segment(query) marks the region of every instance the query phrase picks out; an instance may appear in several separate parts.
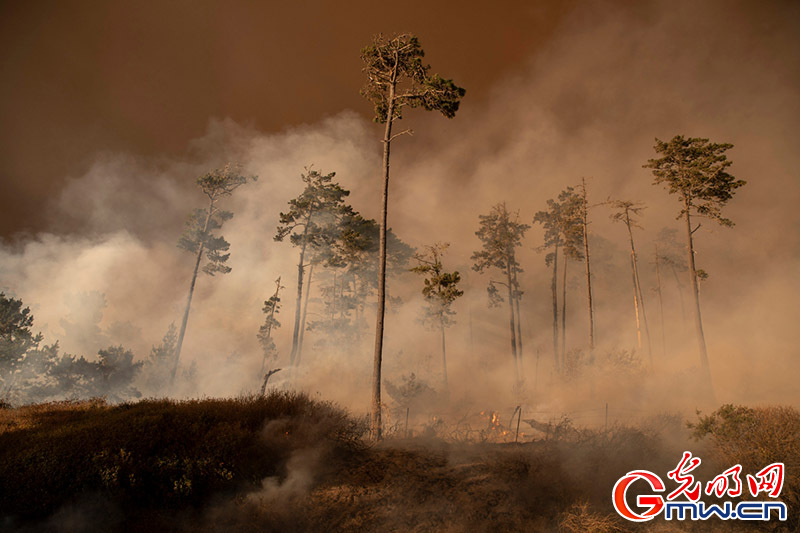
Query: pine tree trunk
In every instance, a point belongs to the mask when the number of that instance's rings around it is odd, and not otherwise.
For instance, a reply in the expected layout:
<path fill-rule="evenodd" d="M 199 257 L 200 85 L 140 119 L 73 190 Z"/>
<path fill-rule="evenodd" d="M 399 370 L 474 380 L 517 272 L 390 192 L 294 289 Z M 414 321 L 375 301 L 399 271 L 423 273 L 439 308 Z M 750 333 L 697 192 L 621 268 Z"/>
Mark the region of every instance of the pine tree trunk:
<path fill-rule="evenodd" d="M 674 267 L 671 267 L 672 272 L 675 279 L 679 294 L 679 298 L 682 316 L 683 322 L 686 323 L 686 315 L 685 304 L 682 289 L 682 285 L 679 277 Z"/>
<path fill-rule="evenodd" d="M 361 317 L 363 312 L 361 306 L 362 304 L 358 297 L 359 291 L 358 281 L 357 277 L 353 274 L 353 290 L 352 294 L 354 298 L 355 305 L 354 310 L 355 315 L 354 318 L 355 335 L 357 344 L 360 348 L 362 335 L 361 334 Z"/>
<path fill-rule="evenodd" d="M 512 290 L 512 277 L 510 264 L 507 260 L 507 268 L 506 266 L 507 275 L 508 301 L 510 313 L 510 330 L 511 348 L 516 380 L 515 383 L 519 383 L 520 379 L 517 352 L 516 334 L 513 291 Z"/>
<path fill-rule="evenodd" d="M 204 241 L 201 241 L 198 250 L 191 280 L 185 311 L 182 318 L 181 326 L 175 351 L 174 360 L 170 376 L 170 387 L 174 384 L 175 377 L 179 366 L 180 357 L 187 327 L 192 299 L 200 264 L 204 250 Z M 214 207 L 214 202 L 212 199 L 209 204 L 207 215 L 204 225 L 202 237 L 204 239 L 208 231 L 209 226 Z"/>
<path fill-rule="evenodd" d="M 651 371 L 653 368 L 653 362 L 651 341 L 649 331 L 649 327 L 646 314 L 646 310 L 642 291 L 638 268 L 638 263 L 635 249 L 633 249 L 634 280 L 636 289 L 638 293 L 639 308 L 640 308 L 644 330 L 645 345 L 650 363 Z"/>
<path fill-rule="evenodd" d="M 666 357 L 665 329 L 664 322 L 663 299 L 660 275 L 660 261 L 657 243 L 655 246 L 655 265 L 657 281 L 657 292 L 659 301 L 660 313 L 661 340 L 662 350 L 662 358 Z"/>
<path fill-rule="evenodd" d="M 519 288 L 517 275 L 516 271 L 513 273 L 515 290 L 513 293 L 515 296 L 514 300 L 515 304 L 516 320 L 516 336 L 518 349 L 517 350 L 517 360 L 519 364 L 519 369 L 521 373 L 522 371 L 523 345 L 521 331 L 521 322 L 520 303 L 521 297 L 518 293 L 518 288 Z"/>
<path fill-rule="evenodd" d="M 635 274 L 633 252 L 631 252 L 632 285 L 634 300 L 635 319 L 637 339 L 637 347 L 640 351 L 642 348 L 642 338 L 640 318 L 639 304 L 638 291 L 636 285 L 636 278 Z"/>
<path fill-rule="evenodd" d="M 303 236 L 303 242 L 301 248 L 298 265 L 298 276 L 296 300 L 295 315 L 292 338 L 292 346 L 290 354 L 290 367 L 295 367 L 299 341 L 299 332 L 301 317 L 304 276 L 304 256 L 306 248 L 306 237 L 308 229 L 308 219 L 307 221 Z"/>
<path fill-rule="evenodd" d="M 331 286 L 331 298 L 329 318 L 332 324 L 335 318 L 336 308 L 336 288 L 337 274 L 334 270 L 333 276 L 333 280 Z"/>
<path fill-rule="evenodd" d="M 567 269 L 568 257 L 564 251 L 563 257 L 564 261 L 562 285 L 562 302 L 561 325 L 561 368 L 564 369 L 566 364 L 566 311 L 567 301 L 566 297 L 567 291 Z"/>
<path fill-rule="evenodd" d="M 381 397 L 381 373 L 386 293 L 386 246 L 389 175 L 390 148 L 392 125 L 394 116 L 394 100 L 396 77 L 395 71 L 389 90 L 385 130 L 383 142 L 384 146 L 383 155 L 383 188 L 379 236 L 379 269 L 376 329 L 373 368 L 371 430 L 373 437 L 377 440 L 382 440 Z"/>
<path fill-rule="evenodd" d="M 646 317 L 644 301 L 639 276 L 637 258 L 630 220 L 626 210 L 626 218 L 625 222 L 629 235 L 631 250 L 631 261 L 636 317 L 637 333 L 638 345 L 641 350 L 642 346 L 642 325 L 644 328 L 645 344 L 650 364 L 651 370 L 653 366 L 652 352 L 648 326 Z"/>
<path fill-rule="evenodd" d="M 583 205 L 582 214 L 583 236 L 585 260 L 587 285 L 587 301 L 589 320 L 589 346 L 590 352 L 593 352 L 595 344 L 594 333 L 595 335 L 593 309 L 593 299 L 591 281 L 590 258 L 588 236 L 588 204 L 586 187 L 585 183 L 585 179 L 582 179 L 582 195 Z"/>
<path fill-rule="evenodd" d="M 442 359 L 443 385 L 445 391 L 449 390 L 448 389 L 448 377 L 447 368 L 446 351 L 445 326 L 443 316 L 440 320 L 441 339 Z"/>
<path fill-rule="evenodd" d="M 558 303 L 557 286 L 558 260 L 559 244 L 556 242 L 553 260 L 553 272 L 551 284 L 553 313 L 553 350 L 555 369 L 557 372 L 559 369 L 559 341 L 558 337 L 559 333 L 558 322 Z"/>
<path fill-rule="evenodd" d="M 262 385 L 260 391 L 260 396 L 265 396 L 266 392 L 266 390 L 269 378 L 274 374 L 280 371 L 281 369 L 279 368 L 277 369 L 273 369 L 268 372 L 264 374 Z"/>
<path fill-rule="evenodd" d="M 694 300 L 694 304 L 693 308 L 698 346 L 702 371 L 706 380 L 713 398 L 713 388 L 708 357 L 703 328 L 700 307 L 698 282 L 694 256 L 693 237 L 693 232 L 691 225 L 690 206 L 688 200 L 684 200 L 685 204 L 685 214 L 687 234 L 687 250 L 691 287 Z"/>
<path fill-rule="evenodd" d="M 302 315 L 300 322 L 300 328 L 297 352 L 295 362 L 298 367 L 301 361 L 307 312 L 309 296 L 311 288 L 314 265 L 312 263 L 309 268 L 308 276 L 304 283 L 305 287 L 305 294 Z"/>
<path fill-rule="evenodd" d="M 281 278 L 279 277 L 276 282 L 276 290 L 273 296 L 273 305 L 268 319 L 268 323 L 267 340 L 271 339 L 271 332 L 274 316 L 276 310 L 280 287 L 281 289 L 280 282 Z M 266 367 L 267 354 L 265 353 L 262 359 L 262 365 L 261 370 L 259 376 L 263 375 Z"/>
<path fill-rule="evenodd" d="M 472 308 L 470 303 L 468 314 L 469 331 L 470 353 L 470 357 L 473 364 L 477 366 L 478 362 L 475 354 L 474 345 L 474 334 L 472 314 Z"/>

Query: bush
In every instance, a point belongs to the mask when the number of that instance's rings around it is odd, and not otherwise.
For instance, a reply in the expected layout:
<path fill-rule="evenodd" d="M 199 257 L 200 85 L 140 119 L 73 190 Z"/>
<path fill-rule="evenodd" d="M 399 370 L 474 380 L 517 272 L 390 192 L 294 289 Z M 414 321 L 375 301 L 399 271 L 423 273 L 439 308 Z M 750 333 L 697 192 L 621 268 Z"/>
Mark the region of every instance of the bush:
<path fill-rule="evenodd" d="M 720 470 L 738 464 L 742 464 L 743 474 L 754 474 L 769 464 L 781 461 L 785 466 L 785 476 L 783 489 L 780 498 L 788 506 L 788 525 L 792 531 L 796 531 L 800 525 L 800 444 L 800 412 L 791 407 L 775 406 L 754 408 L 727 404 L 708 416 L 698 416 L 698 422 L 689 424 L 695 439 L 707 439 L 714 453 L 712 460 Z"/>
<path fill-rule="evenodd" d="M 247 491 L 259 488 L 263 479 L 273 476 L 284 477 L 287 459 L 298 449 L 320 448 L 327 453 L 342 453 L 360 445 L 361 427 L 339 409 L 329 404 L 311 401 L 306 395 L 291 393 L 274 393 L 266 397 L 182 401 L 148 400 L 111 406 L 102 401 L 50 403 L 0 411 L 0 516 L 11 516 L 26 521 L 47 516 L 66 504 L 72 504 L 90 495 L 108 498 L 129 511 L 137 509 L 175 509 L 203 505 L 214 493 Z"/>
<path fill-rule="evenodd" d="M 615 515 L 605 515 L 591 511 L 588 504 L 584 503 L 579 503 L 574 505 L 560 516 L 559 527 L 559 532 L 570 533 L 582 533 L 586 532 L 599 533 L 620 533 L 629 530 L 622 527 L 620 518 Z"/>

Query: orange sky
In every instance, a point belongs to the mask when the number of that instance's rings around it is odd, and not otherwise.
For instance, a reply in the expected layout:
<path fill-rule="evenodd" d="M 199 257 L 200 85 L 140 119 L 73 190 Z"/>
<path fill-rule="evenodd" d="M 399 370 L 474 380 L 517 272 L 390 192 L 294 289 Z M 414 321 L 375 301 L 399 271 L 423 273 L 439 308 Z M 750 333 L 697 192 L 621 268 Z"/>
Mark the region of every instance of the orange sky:
<path fill-rule="evenodd" d="M 45 228 L 47 199 L 57 195 L 66 177 L 83 175 L 97 151 L 121 151 L 145 155 L 178 155 L 185 152 L 189 140 L 203 136 L 210 117 L 231 118 L 268 132 L 303 123 L 311 123 L 348 107 L 367 115 L 371 107 L 358 95 L 363 79 L 358 51 L 377 32 L 411 31 L 419 35 L 432 64 L 468 90 L 469 103 L 484 99 L 494 83 L 531 57 L 544 44 L 571 7 L 572 2 L 554 1 L 521 2 L 501 1 L 430 2 L 414 0 L 403 2 L 399 15 L 389 4 L 371 1 L 219 2 L 208 0 L 145 1 L 141 2 L 56 0 L 0 3 L 0 236 L 7 237 L 19 231 L 34 232 Z"/>

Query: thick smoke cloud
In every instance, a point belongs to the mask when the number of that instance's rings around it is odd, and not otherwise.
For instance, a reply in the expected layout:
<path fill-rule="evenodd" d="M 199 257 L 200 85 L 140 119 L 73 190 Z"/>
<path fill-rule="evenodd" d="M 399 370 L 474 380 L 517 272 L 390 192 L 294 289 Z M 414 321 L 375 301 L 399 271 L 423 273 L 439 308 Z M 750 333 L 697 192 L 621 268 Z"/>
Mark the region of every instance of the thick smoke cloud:
<path fill-rule="evenodd" d="M 646 3 L 630 6 L 606 3 L 579 6 L 542 51 L 497 86 L 487 101 L 466 100 L 453 121 L 415 111 L 402 121 L 416 133 L 393 144 L 390 227 L 414 247 L 440 241 L 451 242 L 445 264 L 464 273 L 467 295 L 456 304 L 458 324 L 450 330 L 452 395 L 480 402 L 512 403 L 506 317 L 502 309 L 486 309 L 485 285 L 490 276 L 471 273 L 469 256 L 477 247 L 477 216 L 503 200 L 527 222 L 565 187 L 587 177 L 592 203 L 611 197 L 641 201 L 648 205 L 637 235 L 645 288 L 655 286 L 650 261 L 653 239 L 663 227 L 680 229 L 677 200 L 652 183 L 652 176 L 641 166 L 653 155 L 653 139 L 682 134 L 732 143 L 733 174 L 748 181 L 727 208 L 737 227 L 726 229 L 705 221 L 697 239 L 698 266 L 711 274 L 702 287 L 702 304 L 713 373 L 720 401 L 796 403 L 799 399 L 789 376 L 796 375 L 798 350 L 789 333 L 798 316 L 800 251 L 798 161 L 792 133 L 800 118 L 796 89 L 800 80 L 797 41 L 799 13 L 796 3 Z M 211 120 L 206 135 L 192 143 L 181 160 L 144 159 L 128 154 L 100 154 L 88 174 L 73 179 L 50 205 L 53 232 L 19 239 L 0 248 L 0 287 L 29 304 L 48 342 L 61 338 L 64 350 L 88 355 L 98 351 L 89 334 L 67 340 L 62 318 L 97 314 L 98 299 L 75 296 L 96 291 L 106 296 L 99 327 L 142 356 L 181 315 L 193 259 L 174 246 L 186 215 L 203 200 L 192 179 L 232 159 L 260 179 L 240 189 L 225 205 L 236 214 L 222 232 L 231 243 L 230 275 L 198 280 L 184 353 L 187 360 L 198 363 L 198 394 L 229 395 L 256 388 L 260 354 L 255 335 L 263 318 L 260 309 L 280 275 L 286 288 L 277 343 L 284 360 L 289 351 L 297 254 L 289 244 L 272 242 L 278 214 L 301 189 L 300 174 L 308 164 L 324 172 L 335 171 L 355 208 L 370 218 L 378 216 L 380 151 L 379 132 L 361 114 L 345 110 L 315 123 L 269 136 L 228 120 Z M 597 329 L 601 350 L 633 347 L 634 335 L 625 229 L 610 222 L 606 206 L 592 209 L 592 246 L 596 247 Z M 661 354 L 657 304 L 652 292 L 645 294 L 659 378 L 634 399 L 653 410 L 694 406 L 694 397 L 675 397 L 696 361 L 691 322 L 682 320 L 674 280 L 664 280 L 667 351 Z M 526 346 L 525 373 L 529 384 L 551 384 L 549 272 L 540 253 L 541 227 L 530 229 L 520 260 L 524 269 L 522 323 Z M 410 274 L 390 281 L 390 291 L 406 302 L 388 319 L 386 360 L 388 380 L 430 368 L 431 382 L 437 381 L 437 340 L 417 323 L 420 281 Z M 367 406 L 371 345 L 366 341 L 345 358 L 311 352 L 306 357 L 305 387 L 363 412 Z M 569 298 L 569 347 L 582 347 L 586 330 L 581 265 L 573 264 Z M 613 382 L 588 389 L 550 394 L 536 404 L 552 410 L 567 409 L 585 397 L 604 402 L 618 397 Z M 58 227 L 65 218 L 77 223 L 78 233 L 63 234 Z M 432 63 L 447 75 L 446 65 L 436 65 L 436 50 L 427 50 Z M 333 370 L 348 377 L 331 380 Z"/>

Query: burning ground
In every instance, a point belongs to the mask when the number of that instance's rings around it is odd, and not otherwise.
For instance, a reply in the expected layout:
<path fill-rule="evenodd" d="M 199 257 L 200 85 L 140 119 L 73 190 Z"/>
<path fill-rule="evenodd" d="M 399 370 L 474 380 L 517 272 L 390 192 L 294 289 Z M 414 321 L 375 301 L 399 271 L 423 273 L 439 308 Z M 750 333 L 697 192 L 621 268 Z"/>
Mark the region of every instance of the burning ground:
<path fill-rule="evenodd" d="M 0 410 L 0 519 L 6 531 L 467 531 L 707 531 L 708 524 L 660 522 L 634 528 L 617 518 L 611 506 L 610 489 L 620 476 L 645 464 L 656 473 L 672 469 L 687 444 L 708 464 L 698 472 L 702 480 L 738 461 L 749 471 L 779 457 L 786 459 L 788 475 L 782 496 L 789 506 L 790 521 L 776 525 L 756 524 L 742 530 L 792 530 L 797 527 L 800 414 L 790 408 L 724 409 L 712 416 L 693 420 L 693 429 L 675 414 L 650 417 L 633 426 L 617 425 L 592 431 L 565 421 L 533 430 L 514 444 L 514 432 L 492 414 L 477 421 L 472 434 L 444 424 L 433 424 L 425 434 L 407 438 L 404 431 L 377 445 L 363 439 L 367 423 L 329 404 L 316 402 L 301 394 L 275 393 L 263 398 L 183 401 L 151 400 L 112 406 L 99 402 L 69 402 Z M 730 522 L 713 525 L 736 531 Z"/>

